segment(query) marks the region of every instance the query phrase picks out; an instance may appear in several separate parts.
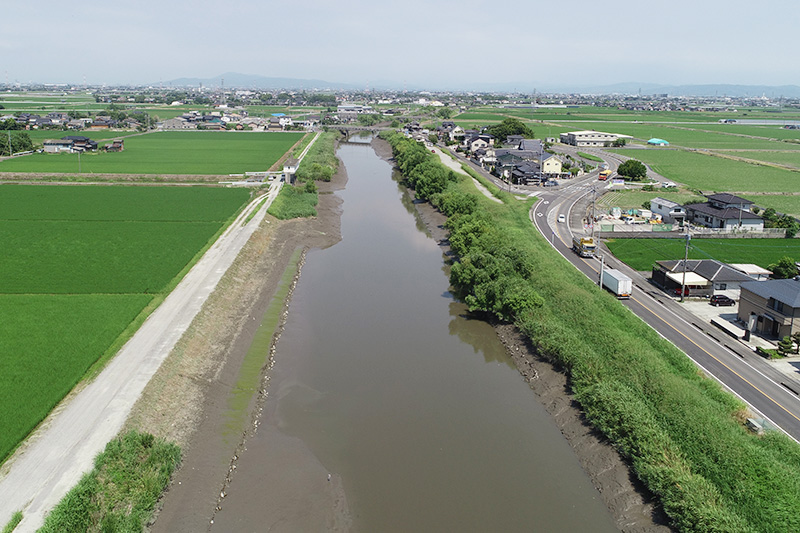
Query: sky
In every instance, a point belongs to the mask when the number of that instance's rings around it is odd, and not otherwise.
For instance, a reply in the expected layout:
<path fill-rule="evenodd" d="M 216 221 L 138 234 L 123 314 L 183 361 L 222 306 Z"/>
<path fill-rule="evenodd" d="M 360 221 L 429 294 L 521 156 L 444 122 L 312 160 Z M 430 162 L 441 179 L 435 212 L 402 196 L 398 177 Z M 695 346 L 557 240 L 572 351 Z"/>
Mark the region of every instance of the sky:
<path fill-rule="evenodd" d="M 276 77 L 316 79 L 368 87 L 472 88 L 477 83 L 512 83 L 521 92 L 568 86 L 593 86 L 629 82 L 671 85 L 696 84 L 800 85 L 796 39 L 800 5 L 795 0 L 765 0 L 756 3 L 739 0 L 673 0 L 657 2 L 614 2 L 594 0 L 551 2 L 512 0 L 497 3 L 473 0 L 338 0 L 275 1 L 271 0 L 130 0 L 126 2 L 72 2 L 42 0 L 35 2 L 10 2 L 0 10 L 0 82 L 119 84 L 151 84 L 186 77 L 211 78 L 227 72 Z"/>

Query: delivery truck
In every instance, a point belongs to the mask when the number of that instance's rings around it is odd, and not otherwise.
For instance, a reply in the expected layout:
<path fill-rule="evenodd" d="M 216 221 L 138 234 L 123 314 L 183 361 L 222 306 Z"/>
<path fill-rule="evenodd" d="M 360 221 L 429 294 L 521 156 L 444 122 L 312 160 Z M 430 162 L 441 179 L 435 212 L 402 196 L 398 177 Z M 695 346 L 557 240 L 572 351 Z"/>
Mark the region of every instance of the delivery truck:
<path fill-rule="evenodd" d="M 614 269 L 605 269 L 601 274 L 603 287 L 610 291 L 619 299 L 630 299 L 632 288 L 632 279 L 618 270 Z"/>
<path fill-rule="evenodd" d="M 582 237 L 574 236 L 573 241 L 572 250 L 577 253 L 582 257 L 594 257 L 595 253 L 596 247 L 594 240 L 590 237 Z"/>

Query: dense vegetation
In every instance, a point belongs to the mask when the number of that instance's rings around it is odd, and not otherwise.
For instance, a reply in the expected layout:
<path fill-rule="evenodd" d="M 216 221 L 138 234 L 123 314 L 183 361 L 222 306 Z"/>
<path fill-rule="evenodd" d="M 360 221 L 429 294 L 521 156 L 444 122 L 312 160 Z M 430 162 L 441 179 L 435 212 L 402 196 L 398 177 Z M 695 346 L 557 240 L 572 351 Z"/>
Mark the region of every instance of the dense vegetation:
<path fill-rule="evenodd" d="M 0 185 L 0 247 L 5 251 L 0 266 L 0 354 L 0 437 L 0 463 L 97 362 L 109 359 L 130 332 L 130 325 L 138 323 L 160 302 L 205 247 L 210 243 L 250 195 L 246 190 L 199 187 L 45 186 Z"/>
<path fill-rule="evenodd" d="M 501 123 L 489 126 L 486 132 L 494 136 L 498 145 L 504 143 L 509 135 L 523 135 L 524 138 L 533 138 L 534 134 L 533 130 L 516 118 L 506 118 Z"/>
<path fill-rule="evenodd" d="M 317 212 L 315 208 L 318 202 L 318 196 L 315 188 L 306 186 L 294 186 L 290 184 L 285 184 L 278 195 L 268 209 L 269 214 L 281 220 L 316 216 Z M 313 185 L 313 182 L 306 183 Z"/>
<path fill-rule="evenodd" d="M 603 432 L 629 461 L 635 474 L 657 495 L 674 525 L 682 531 L 788 531 L 800 529 L 800 446 L 781 434 L 751 435 L 739 421 L 744 407 L 713 381 L 702 376 L 686 356 L 558 256 L 534 230 L 527 215 L 531 202 L 508 201 L 498 206 L 469 191 L 471 183 L 449 180 L 445 188 L 430 197 L 449 216 L 450 242 L 458 257 L 451 271 L 451 281 L 458 294 L 473 308 L 515 323 L 541 354 L 560 363 L 569 375 L 571 388 L 590 421 Z M 432 166 L 432 160 L 408 145 L 409 141 L 396 134 L 385 136 L 393 146 L 396 160 L 406 175 L 416 172 L 415 183 L 427 184 L 419 169 Z"/>
<path fill-rule="evenodd" d="M 39 533 L 61 533 L 99 531 L 141 533 L 151 517 L 156 503 L 180 460 L 180 449 L 175 445 L 156 438 L 149 434 L 130 432 L 109 442 L 104 451 L 95 458 L 95 465 L 48 515 Z"/>
<path fill-rule="evenodd" d="M 630 159 L 620 164 L 616 172 L 620 175 L 627 177 L 635 181 L 641 180 L 646 177 L 647 170 L 644 164 L 638 160 Z"/>
<path fill-rule="evenodd" d="M 301 181 L 330 181 L 333 175 L 338 170 L 339 161 L 335 154 L 335 144 L 340 135 L 338 132 L 332 131 L 321 133 L 308 152 L 298 168 L 296 175 L 297 179 Z"/>

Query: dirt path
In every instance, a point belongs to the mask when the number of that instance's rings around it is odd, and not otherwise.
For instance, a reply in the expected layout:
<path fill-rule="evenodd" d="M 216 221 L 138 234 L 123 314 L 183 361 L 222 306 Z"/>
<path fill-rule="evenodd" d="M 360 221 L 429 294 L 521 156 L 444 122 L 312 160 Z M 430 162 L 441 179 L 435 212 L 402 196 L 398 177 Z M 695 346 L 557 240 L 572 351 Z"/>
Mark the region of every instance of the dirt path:
<path fill-rule="evenodd" d="M 241 225 L 259 200 L 251 203 L 222 235 L 120 351 L 96 379 L 64 401 L 5 465 L 0 473 L 0 523 L 5 525 L 14 511 L 23 510 L 24 518 L 16 531 L 33 531 L 41 525 L 46 514 L 80 478 L 83 473 L 91 469 L 94 458 L 119 431 L 145 386 L 189 326 L 223 275 L 266 215 L 263 207 L 247 225 Z M 279 191 L 280 183 L 274 183 L 267 196 L 273 200 Z"/>

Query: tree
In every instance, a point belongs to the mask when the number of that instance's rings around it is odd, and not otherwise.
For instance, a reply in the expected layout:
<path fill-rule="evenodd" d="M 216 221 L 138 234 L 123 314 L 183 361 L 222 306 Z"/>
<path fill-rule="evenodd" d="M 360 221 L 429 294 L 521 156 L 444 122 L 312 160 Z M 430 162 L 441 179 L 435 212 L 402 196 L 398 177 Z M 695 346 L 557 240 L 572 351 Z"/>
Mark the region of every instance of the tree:
<path fill-rule="evenodd" d="M 796 346 L 795 351 L 795 353 L 800 353 L 800 332 L 797 332 L 793 334 L 792 333 L 791 337 Z"/>
<path fill-rule="evenodd" d="M 787 279 L 792 278 L 797 275 L 797 268 L 794 260 L 787 256 L 783 256 L 777 263 L 768 265 L 768 269 L 773 273 L 772 275 L 773 279 Z"/>
<path fill-rule="evenodd" d="M 452 113 L 453 113 L 451 109 L 444 107 L 437 111 L 436 115 L 444 119 L 448 119 L 452 117 Z"/>
<path fill-rule="evenodd" d="M 646 177 L 647 170 L 645 165 L 638 160 L 630 159 L 619 165 L 617 172 L 620 175 L 630 178 L 635 181 L 638 181 Z"/>
<path fill-rule="evenodd" d="M 786 356 L 793 352 L 793 342 L 790 336 L 784 336 L 778 343 L 778 353 L 784 356 Z"/>
<path fill-rule="evenodd" d="M 495 137 L 498 143 L 503 144 L 509 135 L 522 135 L 526 138 L 534 138 L 534 131 L 517 119 L 513 118 L 507 118 L 500 123 L 492 126 L 489 126 L 486 131 Z"/>
<path fill-rule="evenodd" d="M 626 144 L 626 139 L 624 138 L 619 138 L 617 139 L 611 143 L 612 147 L 624 147 Z"/>

